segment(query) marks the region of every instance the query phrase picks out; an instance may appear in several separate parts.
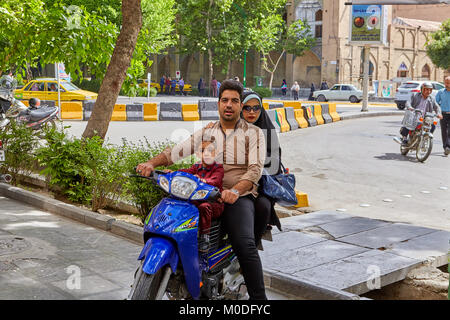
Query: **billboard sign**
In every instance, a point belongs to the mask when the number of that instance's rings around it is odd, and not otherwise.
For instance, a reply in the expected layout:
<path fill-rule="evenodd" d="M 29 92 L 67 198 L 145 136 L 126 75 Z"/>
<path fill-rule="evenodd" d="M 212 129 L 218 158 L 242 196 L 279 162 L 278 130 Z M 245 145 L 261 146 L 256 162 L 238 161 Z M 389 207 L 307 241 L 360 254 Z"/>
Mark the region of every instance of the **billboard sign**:
<path fill-rule="evenodd" d="M 352 5 L 350 15 L 350 31 L 349 42 L 352 44 L 361 44 L 365 45 L 378 44 L 386 44 L 387 36 L 387 7 L 380 5 Z"/>

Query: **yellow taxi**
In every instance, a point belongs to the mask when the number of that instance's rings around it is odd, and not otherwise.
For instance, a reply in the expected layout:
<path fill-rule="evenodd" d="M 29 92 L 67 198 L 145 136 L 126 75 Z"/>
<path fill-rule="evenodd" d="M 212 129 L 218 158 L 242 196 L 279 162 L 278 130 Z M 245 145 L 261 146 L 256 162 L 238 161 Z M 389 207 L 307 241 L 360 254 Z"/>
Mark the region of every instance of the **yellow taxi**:
<path fill-rule="evenodd" d="M 21 100 L 27 100 L 33 97 L 42 100 L 58 100 L 58 84 L 57 79 L 51 78 L 45 78 L 41 79 L 30 80 L 23 88 L 14 90 L 15 98 Z M 64 80 L 60 80 L 61 87 L 60 92 L 60 99 L 63 101 L 79 101 L 97 99 L 98 95 L 97 93 L 92 92 L 80 89 L 70 82 Z"/>
<path fill-rule="evenodd" d="M 148 81 L 145 79 L 141 79 L 143 80 L 138 80 L 138 83 L 140 87 L 147 88 L 148 84 Z M 160 93 L 161 93 L 161 91 L 160 84 L 152 81 L 150 84 L 151 87 L 156 88 L 157 92 Z M 192 90 L 192 85 L 185 83 L 183 91 L 186 92 L 191 92 Z M 179 87 L 178 80 L 175 88 L 176 92 L 180 92 Z M 165 86 L 164 87 L 165 89 Z"/>

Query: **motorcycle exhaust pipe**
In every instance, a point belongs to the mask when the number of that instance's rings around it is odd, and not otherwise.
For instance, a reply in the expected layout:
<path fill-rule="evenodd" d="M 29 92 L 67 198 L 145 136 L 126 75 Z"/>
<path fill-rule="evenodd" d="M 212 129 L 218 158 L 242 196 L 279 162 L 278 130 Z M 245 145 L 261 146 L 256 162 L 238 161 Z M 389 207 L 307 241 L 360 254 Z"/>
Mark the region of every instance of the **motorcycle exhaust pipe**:
<path fill-rule="evenodd" d="M 394 137 L 393 140 L 399 144 L 402 144 L 402 140 L 398 137 Z"/>
<path fill-rule="evenodd" d="M 12 179 L 12 176 L 8 174 L 0 174 L 0 182 L 11 183 Z"/>

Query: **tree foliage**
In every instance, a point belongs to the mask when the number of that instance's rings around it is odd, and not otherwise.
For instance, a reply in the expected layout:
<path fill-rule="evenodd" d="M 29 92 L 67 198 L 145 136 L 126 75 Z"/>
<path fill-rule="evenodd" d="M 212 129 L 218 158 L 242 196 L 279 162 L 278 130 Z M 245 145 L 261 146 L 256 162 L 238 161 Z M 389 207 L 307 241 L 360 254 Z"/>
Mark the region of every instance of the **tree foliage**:
<path fill-rule="evenodd" d="M 431 39 L 427 43 L 427 53 L 430 58 L 435 65 L 441 68 L 446 69 L 450 69 L 450 61 L 449 57 L 450 49 L 450 18 L 442 23 L 440 30 L 432 34 Z"/>
<path fill-rule="evenodd" d="M 64 62 L 67 70 L 75 79 L 83 77 L 82 66 L 86 67 L 90 74 L 99 79 L 103 79 L 107 66 L 110 61 L 122 23 L 121 8 L 122 0 L 29 0 L 25 1 L 15 0 L 3 0 L 0 4 L 0 57 L 0 70 L 17 69 L 16 75 L 24 77 L 26 68 L 36 66 L 39 61 L 41 65 Z M 128 76 L 124 84 L 125 91 L 129 91 L 133 88 L 137 88 L 137 79 L 144 75 L 146 67 L 151 66 L 151 54 L 161 52 L 166 48 L 175 43 L 174 24 L 174 0 L 142 0 L 143 24 L 131 65 L 128 71 Z"/>

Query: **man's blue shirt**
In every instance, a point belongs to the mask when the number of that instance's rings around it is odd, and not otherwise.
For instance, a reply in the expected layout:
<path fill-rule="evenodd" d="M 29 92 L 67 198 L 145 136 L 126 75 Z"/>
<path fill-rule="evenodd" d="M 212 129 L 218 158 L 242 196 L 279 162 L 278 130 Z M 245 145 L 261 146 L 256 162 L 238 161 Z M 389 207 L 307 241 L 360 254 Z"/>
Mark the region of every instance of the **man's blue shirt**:
<path fill-rule="evenodd" d="M 442 88 L 437 94 L 435 99 L 438 104 L 440 105 L 442 113 L 443 112 L 450 112 L 450 91 L 445 88 Z"/>

